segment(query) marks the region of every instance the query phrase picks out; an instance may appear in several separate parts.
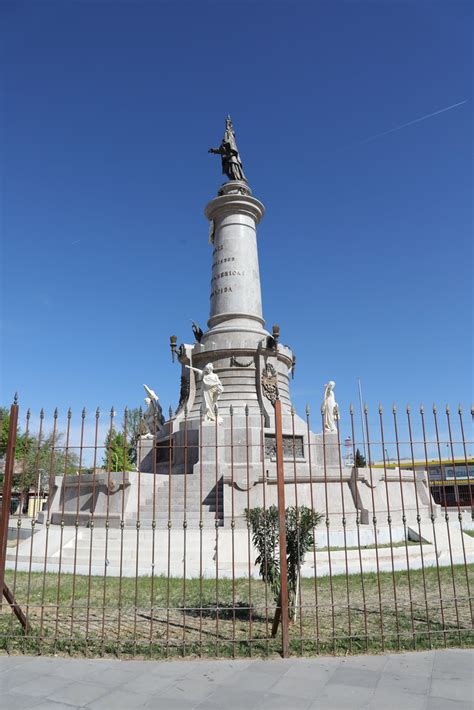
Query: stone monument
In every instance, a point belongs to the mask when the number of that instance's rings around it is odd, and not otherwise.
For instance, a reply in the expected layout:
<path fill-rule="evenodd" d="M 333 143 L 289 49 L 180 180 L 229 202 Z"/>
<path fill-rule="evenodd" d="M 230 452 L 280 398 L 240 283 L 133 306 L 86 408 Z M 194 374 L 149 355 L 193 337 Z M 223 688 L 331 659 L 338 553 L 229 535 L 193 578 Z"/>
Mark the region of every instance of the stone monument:
<path fill-rule="evenodd" d="M 356 517 L 365 522 L 369 521 L 367 473 L 342 467 L 336 422 L 338 415 L 332 380 L 326 385 L 322 410 L 324 425 L 320 435 L 309 431 L 306 421 L 293 412 L 289 386 L 296 358 L 290 348 L 280 342 L 280 328 L 274 325 L 271 333 L 266 329 L 263 315 L 256 229 L 264 215 L 264 206 L 253 194 L 244 173 L 231 120 L 227 116 L 225 132 L 220 147 L 209 151 L 221 155 L 223 173 L 229 178 L 204 210 L 210 225 L 211 274 L 208 329 L 204 332 L 193 323 L 196 342 L 177 345 L 177 337 L 171 337 L 171 347 L 181 366 L 181 394 L 177 413 L 162 425 L 154 440 L 142 439 L 140 470 L 153 473 L 160 482 L 158 501 L 162 523 L 181 523 L 184 507 L 190 520 L 201 518 L 214 525 L 216 512 L 221 525 L 244 525 L 244 508 L 263 505 L 263 482 L 266 486 L 266 506 L 277 502 L 275 443 L 274 402 L 278 395 L 282 404 L 284 448 L 286 453 L 285 478 L 288 482 L 286 498 L 288 506 L 295 503 L 295 483 L 298 483 L 298 504 L 311 505 L 311 499 L 321 513 L 327 504 L 334 519 L 342 519 L 342 497 L 347 524 L 354 524 Z M 171 512 L 167 509 L 169 498 L 173 506 Z"/>
<path fill-rule="evenodd" d="M 177 410 L 165 422 L 157 394 L 145 384 L 147 394 L 143 433 L 138 440 L 138 471 L 57 476 L 51 494 L 50 529 L 45 525 L 44 513 L 39 515 L 34 550 L 48 550 L 48 570 L 56 570 L 58 555 L 64 570 L 76 569 L 76 553 L 87 561 L 92 554 L 88 573 L 103 574 L 105 553 L 111 572 L 130 575 L 170 572 L 167 545 L 173 544 L 172 574 L 180 574 L 185 544 L 195 552 L 189 556 L 188 574 L 214 574 L 217 566 L 222 577 L 248 573 L 245 508 L 277 504 L 274 402 L 279 397 L 282 411 L 286 505 L 308 505 L 322 513 L 327 523 L 316 528 L 316 545 L 341 547 L 400 541 L 420 530 L 430 540 L 430 497 L 426 472 L 348 467 L 342 464 L 339 437 L 339 413 L 334 395 L 335 381 L 329 380 L 325 386 L 321 412 L 321 434 L 310 431 L 307 422 L 293 411 L 290 394 L 290 377 L 294 374 L 295 357 L 291 349 L 280 342 L 280 328 L 276 325 L 268 332 L 263 316 L 256 230 L 264 215 L 264 205 L 254 197 L 244 172 L 231 120 L 229 116 L 220 147 L 209 151 L 221 155 L 223 172 L 228 178 L 204 210 L 208 220 L 211 263 L 209 318 L 205 332 L 192 320 L 195 342 L 178 344 L 177 336 L 170 336 L 171 353 L 181 366 L 181 388 Z M 22 569 L 31 569 L 29 540 L 20 545 L 18 556 L 8 562 Z M 332 573 L 347 571 L 347 559 L 333 552 Z M 374 569 L 373 550 L 366 550 L 370 569 Z M 137 536 L 139 529 L 143 547 L 138 561 Z M 327 574 L 328 565 L 322 560 L 317 574 Z M 359 560 L 355 551 L 350 570 L 356 571 Z M 121 553 L 124 544 L 128 554 L 123 567 Z M 432 505 L 433 517 L 439 517 L 439 506 Z M 394 522 L 389 530 L 387 520 L 390 513 Z M 445 550 L 452 541 L 439 541 Z M 310 567 L 301 573 L 314 574 Z M 34 570 L 44 564 L 33 562 Z"/>

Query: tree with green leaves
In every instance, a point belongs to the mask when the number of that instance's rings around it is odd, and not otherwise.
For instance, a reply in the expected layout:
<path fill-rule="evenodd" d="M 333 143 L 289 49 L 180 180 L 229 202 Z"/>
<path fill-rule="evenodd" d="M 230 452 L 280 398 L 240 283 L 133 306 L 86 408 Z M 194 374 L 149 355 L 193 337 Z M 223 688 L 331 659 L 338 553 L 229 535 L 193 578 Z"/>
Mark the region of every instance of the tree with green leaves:
<path fill-rule="evenodd" d="M 133 408 L 127 410 L 127 436 L 129 443 L 129 459 L 132 464 L 136 464 L 138 459 L 138 445 L 139 437 L 147 433 L 148 431 L 143 418 L 143 413 L 141 408 Z"/>
<path fill-rule="evenodd" d="M 113 427 L 107 434 L 105 441 L 105 448 L 103 462 L 103 466 L 109 470 L 115 472 L 134 470 L 135 466 L 132 460 L 133 456 L 133 452 L 129 441 L 123 432 L 119 432 Z"/>
<path fill-rule="evenodd" d="M 13 479 L 13 489 L 18 492 L 25 493 L 37 489 L 39 479 L 42 488 L 57 475 L 72 474 L 77 473 L 79 462 L 77 454 L 70 449 L 66 450 L 63 443 L 63 433 L 41 435 L 41 440 L 38 434 L 22 434 L 18 426 L 15 451 L 15 463 Z M 0 457 L 5 456 L 8 440 L 9 420 L 10 416 L 8 408 L 1 408 L 0 413 L 2 417 L 0 432 Z M 3 481 L 3 472 L 0 477 Z"/>
<path fill-rule="evenodd" d="M 10 419 L 10 410 L 5 407 L 0 407 L 0 417 L 1 421 L 0 432 L 0 458 L 4 457 L 6 453 L 8 443 L 8 439 Z M 33 440 L 32 436 L 27 437 L 25 433 L 20 433 L 20 428 L 18 425 L 17 430 L 15 456 L 17 458 L 21 457 L 29 445 L 29 442 Z"/>
<path fill-rule="evenodd" d="M 277 605 L 279 604 L 280 587 L 279 526 L 278 521 L 278 510 L 276 506 L 271 506 L 266 509 L 259 507 L 245 510 L 246 521 L 251 525 L 253 543 L 259 553 L 254 563 L 259 565 L 259 573 L 263 580 L 269 583 Z M 305 555 L 314 544 L 313 531 L 323 516 L 306 506 L 293 506 L 286 508 L 285 517 L 289 610 L 296 607 L 298 582 L 301 567 L 304 562 Z"/>
<path fill-rule="evenodd" d="M 362 468 L 366 467 L 366 460 L 365 456 L 361 453 L 359 449 L 357 449 L 356 452 L 355 462 L 355 466 L 358 468 Z"/>

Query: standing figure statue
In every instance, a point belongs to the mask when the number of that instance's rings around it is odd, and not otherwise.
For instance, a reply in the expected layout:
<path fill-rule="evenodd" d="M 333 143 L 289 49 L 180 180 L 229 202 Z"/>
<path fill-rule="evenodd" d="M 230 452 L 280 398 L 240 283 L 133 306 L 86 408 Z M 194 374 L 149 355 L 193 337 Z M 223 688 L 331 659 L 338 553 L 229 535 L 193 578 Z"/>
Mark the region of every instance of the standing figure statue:
<path fill-rule="evenodd" d="M 159 399 L 155 392 L 144 383 L 144 388 L 149 396 L 145 397 L 145 401 L 147 408 L 143 416 L 143 421 L 147 432 L 145 435 L 146 438 L 152 438 L 161 428 L 164 422 L 161 405 L 159 403 Z"/>
<path fill-rule="evenodd" d="M 213 365 L 210 363 L 205 366 L 203 370 L 187 365 L 187 368 L 196 372 L 202 376 L 202 389 L 205 407 L 205 421 L 212 422 L 216 421 L 217 400 L 224 390 L 224 389 L 218 376 L 213 369 Z"/>
<path fill-rule="evenodd" d="M 336 384 L 334 381 L 329 381 L 325 386 L 324 397 L 322 405 L 324 424 L 324 432 L 337 432 L 336 420 L 338 417 L 338 406 L 335 400 L 334 393 L 334 389 Z"/>
<path fill-rule="evenodd" d="M 238 150 L 232 123 L 230 116 L 228 114 L 226 121 L 226 129 L 220 146 L 216 149 L 211 147 L 208 152 L 221 155 L 222 163 L 222 172 L 231 180 L 239 180 L 247 182 L 243 169 Z"/>

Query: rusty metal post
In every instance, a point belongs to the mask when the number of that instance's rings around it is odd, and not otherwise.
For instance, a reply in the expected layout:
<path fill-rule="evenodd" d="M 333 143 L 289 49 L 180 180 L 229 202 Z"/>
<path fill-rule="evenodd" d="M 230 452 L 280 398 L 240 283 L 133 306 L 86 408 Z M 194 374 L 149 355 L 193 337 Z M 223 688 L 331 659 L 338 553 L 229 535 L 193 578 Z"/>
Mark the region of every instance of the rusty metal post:
<path fill-rule="evenodd" d="M 284 482 L 283 449 L 282 417 L 281 410 L 281 401 L 277 398 L 274 405 L 275 411 L 275 431 L 276 453 L 277 481 L 279 527 L 280 576 L 280 588 L 279 609 L 281 618 L 282 630 L 282 654 L 283 658 L 289 657 L 289 627 L 288 604 L 288 585 L 287 562 L 286 535 L 286 516 Z"/>
<path fill-rule="evenodd" d="M 4 588 L 4 584 L 8 530 L 12 488 L 12 483 L 15 455 L 18 415 L 18 407 L 16 395 L 15 400 L 10 409 L 9 427 L 6 454 L 2 496 L 2 506 L 0 518 L 0 608 L 1 610 Z"/>

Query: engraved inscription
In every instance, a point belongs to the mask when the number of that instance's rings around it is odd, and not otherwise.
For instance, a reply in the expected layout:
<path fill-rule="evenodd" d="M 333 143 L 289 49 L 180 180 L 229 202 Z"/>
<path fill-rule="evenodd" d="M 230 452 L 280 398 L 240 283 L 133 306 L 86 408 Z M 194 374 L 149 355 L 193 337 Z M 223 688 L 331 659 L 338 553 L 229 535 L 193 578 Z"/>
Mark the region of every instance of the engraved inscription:
<path fill-rule="evenodd" d="M 283 435 L 283 454 L 285 458 L 304 458 L 303 437 L 299 436 Z M 276 446 L 275 435 L 271 434 L 265 434 L 265 456 L 268 458 L 274 458 L 276 455 Z"/>
<path fill-rule="evenodd" d="M 230 286 L 228 287 L 218 288 L 213 291 L 210 296 L 212 298 L 213 296 L 218 295 L 229 292 L 232 292 L 232 288 Z"/>

